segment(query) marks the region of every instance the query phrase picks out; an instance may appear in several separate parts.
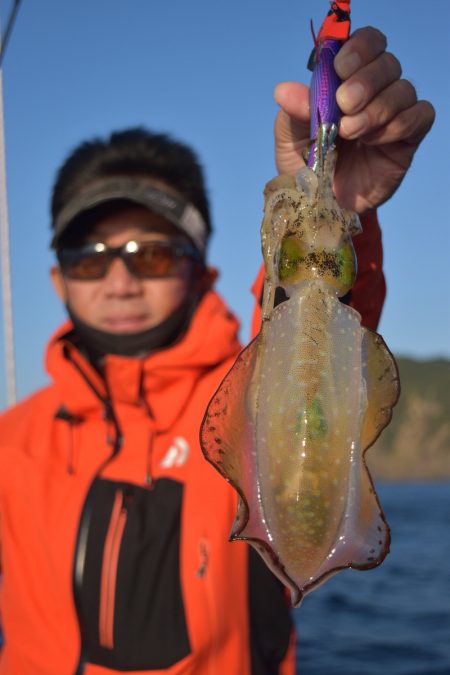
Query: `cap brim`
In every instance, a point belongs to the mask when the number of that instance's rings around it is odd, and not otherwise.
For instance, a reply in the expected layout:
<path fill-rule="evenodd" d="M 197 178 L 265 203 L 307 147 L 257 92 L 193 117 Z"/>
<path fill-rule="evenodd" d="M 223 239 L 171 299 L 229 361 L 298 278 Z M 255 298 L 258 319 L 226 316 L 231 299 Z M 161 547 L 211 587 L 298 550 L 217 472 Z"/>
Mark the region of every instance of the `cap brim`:
<path fill-rule="evenodd" d="M 145 178 L 127 177 L 119 177 L 115 176 L 104 178 L 94 183 L 71 199 L 60 212 L 53 225 L 53 235 L 51 243 L 51 248 L 57 248 L 61 237 L 65 233 L 76 218 L 96 207 L 114 200 L 127 200 L 145 207 L 163 216 L 170 222 L 181 229 L 192 241 L 200 252 L 204 255 L 208 233 L 206 225 L 199 211 L 190 203 L 155 186 Z"/>

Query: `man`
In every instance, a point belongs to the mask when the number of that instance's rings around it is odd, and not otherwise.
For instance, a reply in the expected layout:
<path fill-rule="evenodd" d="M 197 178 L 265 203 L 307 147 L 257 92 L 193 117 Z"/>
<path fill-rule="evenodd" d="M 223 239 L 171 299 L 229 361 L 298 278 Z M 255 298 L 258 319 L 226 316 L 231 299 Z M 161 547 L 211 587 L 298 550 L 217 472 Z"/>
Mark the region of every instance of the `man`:
<path fill-rule="evenodd" d="M 128 671 L 178 674 L 283 675 L 294 672 L 290 619 L 280 585 L 242 542 L 227 544 L 227 536 L 236 508 L 236 494 L 201 457 L 197 434 L 206 404 L 239 351 L 236 320 L 213 289 L 214 273 L 207 267 L 206 248 L 211 225 L 201 169 L 191 149 L 168 138 L 137 129 L 80 145 L 58 172 L 52 199 L 52 242 L 59 263 L 51 271 L 54 287 L 66 306 L 70 319 L 50 341 L 46 362 L 53 383 L 4 414 L 0 422 L 0 533 L 3 580 L 1 606 L 5 642 L 0 659 L 0 673 L 62 675 L 76 672 L 91 675 Z M 398 60 L 385 52 L 385 38 L 372 28 L 357 31 L 337 56 L 336 67 L 344 82 L 337 95 L 344 113 L 335 190 L 341 204 L 362 212 L 366 230 L 359 243 L 362 273 L 351 300 L 372 327 L 379 316 L 384 290 L 378 227 L 373 209 L 393 194 L 434 117 L 431 105 L 418 101 L 411 85 L 401 80 Z M 280 84 L 275 95 L 282 108 L 276 122 L 276 150 L 279 172 L 290 173 L 298 169 L 308 134 L 307 90 L 300 84 Z"/>

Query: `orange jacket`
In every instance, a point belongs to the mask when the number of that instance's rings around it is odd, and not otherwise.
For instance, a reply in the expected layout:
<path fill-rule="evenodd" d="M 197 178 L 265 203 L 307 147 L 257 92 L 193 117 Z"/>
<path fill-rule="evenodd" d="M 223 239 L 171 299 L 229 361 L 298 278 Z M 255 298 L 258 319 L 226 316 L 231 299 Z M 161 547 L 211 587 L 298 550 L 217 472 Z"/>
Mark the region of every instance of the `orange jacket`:
<path fill-rule="evenodd" d="M 67 338 L 71 326 L 67 323 L 50 341 L 46 365 L 54 382 L 4 414 L 0 420 L 0 533 L 3 576 L 1 610 L 5 642 L 0 658 L 1 675 L 74 675 L 80 655 L 80 633 L 73 591 L 73 565 L 81 514 L 93 480 L 99 474 L 104 485 L 116 487 L 103 554 L 102 573 L 108 570 L 107 554 L 116 559 L 121 515 L 120 503 L 123 482 L 149 492 L 165 478 L 174 489 L 183 485 L 180 532 L 179 572 L 188 640 L 187 653 L 169 667 L 139 670 L 169 675 L 223 673 L 241 675 L 250 674 L 247 572 L 248 554 L 246 544 L 227 542 L 236 507 L 236 493 L 204 459 L 199 449 L 198 430 L 207 402 L 238 354 L 237 322 L 214 291 L 205 295 L 184 339 L 177 344 L 143 359 L 107 356 L 105 368 L 107 386 Z M 114 585 L 102 578 L 100 592 L 106 599 L 98 621 L 107 639 L 114 639 Z M 107 388 L 114 407 L 115 423 L 120 426 L 123 443 L 115 457 L 111 458 L 115 432 L 100 397 L 107 397 Z M 118 670 L 88 663 L 83 672 L 87 675 L 107 674 Z M 170 655 L 170 628 L 163 636 L 169 644 L 160 648 Z M 112 609 L 108 619 L 108 592 L 113 594 Z"/>

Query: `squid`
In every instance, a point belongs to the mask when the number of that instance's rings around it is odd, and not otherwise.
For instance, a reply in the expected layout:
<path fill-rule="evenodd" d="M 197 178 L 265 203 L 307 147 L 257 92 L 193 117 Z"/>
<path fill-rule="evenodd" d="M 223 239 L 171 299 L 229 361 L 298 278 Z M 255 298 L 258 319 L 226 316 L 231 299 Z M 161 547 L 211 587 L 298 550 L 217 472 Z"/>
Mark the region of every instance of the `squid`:
<path fill-rule="evenodd" d="M 361 326 L 360 314 L 341 300 L 350 290 L 357 274 L 352 238 L 362 230 L 357 214 L 339 207 L 333 192 L 333 178 L 337 155 L 335 145 L 340 115 L 335 95 L 339 82 L 333 66 L 334 56 L 350 32 L 349 2 L 334 2 L 318 35 L 312 57 L 311 110 L 311 144 L 306 164 L 295 176 L 277 176 L 265 188 L 265 207 L 261 233 L 265 272 L 261 330 L 256 338 L 244 349 L 210 401 L 200 431 L 203 455 L 238 490 L 238 508 L 229 539 L 248 541 L 290 591 L 293 606 L 298 606 L 305 595 L 339 570 L 350 567 L 363 570 L 380 565 L 389 550 L 390 532 L 364 459 L 364 454 L 389 422 L 400 392 L 396 363 L 381 336 Z M 276 297 L 281 286 L 287 299 L 277 305 Z"/>

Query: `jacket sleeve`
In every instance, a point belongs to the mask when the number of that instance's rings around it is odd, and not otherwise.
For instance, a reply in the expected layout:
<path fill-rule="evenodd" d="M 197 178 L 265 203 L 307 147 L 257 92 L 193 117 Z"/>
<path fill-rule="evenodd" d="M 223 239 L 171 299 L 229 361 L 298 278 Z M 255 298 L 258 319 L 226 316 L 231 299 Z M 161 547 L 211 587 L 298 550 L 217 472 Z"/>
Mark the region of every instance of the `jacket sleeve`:
<path fill-rule="evenodd" d="M 353 240 L 358 262 L 358 271 L 356 280 L 350 292 L 348 304 L 360 313 L 362 325 L 376 331 L 380 317 L 386 293 L 386 286 L 383 271 L 383 261 L 382 236 L 376 210 L 370 210 L 361 217 L 361 222 L 363 229 L 362 233 L 356 236 Z M 255 336 L 259 330 L 261 321 L 261 304 L 264 280 L 264 267 L 262 266 L 252 287 L 252 291 L 256 301 L 253 314 L 251 328 L 251 337 Z"/>

